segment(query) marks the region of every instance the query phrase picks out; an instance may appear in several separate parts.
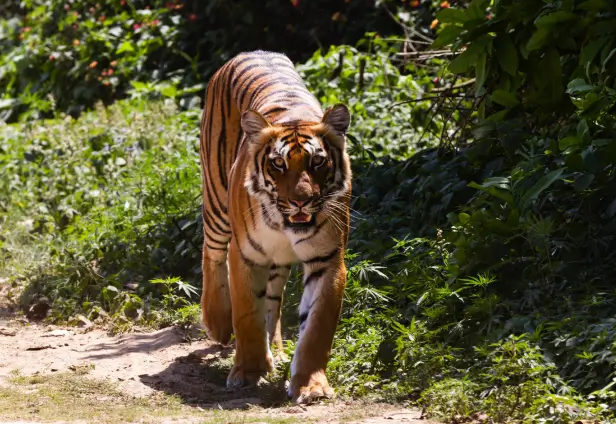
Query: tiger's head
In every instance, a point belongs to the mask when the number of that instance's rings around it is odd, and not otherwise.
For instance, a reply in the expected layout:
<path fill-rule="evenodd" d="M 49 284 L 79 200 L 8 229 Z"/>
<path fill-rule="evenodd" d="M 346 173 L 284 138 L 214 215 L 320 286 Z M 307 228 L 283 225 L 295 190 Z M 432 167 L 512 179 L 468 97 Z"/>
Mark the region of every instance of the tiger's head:
<path fill-rule="evenodd" d="M 350 114 L 346 105 L 338 104 L 327 110 L 320 122 L 300 121 L 283 124 L 272 124 L 261 114 L 253 109 L 242 113 L 241 125 L 249 144 L 248 148 L 251 161 L 246 170 L 244 183 L 249 194 L 261 203 L 263 211 L 272 219 L 280 223 L 289 229 L 299 229 L 313 226 L 316 222 L 316 217 L 320 212 L 333 213 L 341 209 L 340 198 L 350 194 L 351 178 L 350 162 L 346 150 L 346 135 L 350 122 Z"/>

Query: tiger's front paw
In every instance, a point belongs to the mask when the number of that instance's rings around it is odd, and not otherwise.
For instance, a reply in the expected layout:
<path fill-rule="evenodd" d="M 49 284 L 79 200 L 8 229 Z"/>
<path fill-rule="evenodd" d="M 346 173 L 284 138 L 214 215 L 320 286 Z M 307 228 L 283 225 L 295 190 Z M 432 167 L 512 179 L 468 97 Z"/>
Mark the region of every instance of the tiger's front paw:
<path fill-rule="evenodd" d="M 308 376 L 300 374 L 297 374 L 292 377 L 289 389 L 289 395 L 293 401 L 299 404 L 308 404 L 320 399 L 326 398 L 330 399 L 334 397 L 334 390 L 329 385 L 325 376 L 324 372 L 318 372 Z"/>
<path fill-rule="evenodd" d="M 272 358 L 268 357 L 265 360 L 258 364 L 251 364 L 248 362 L 235 364 L 231 370 L 227 378 L 227 388 L 237 388 L 247 386 L 253 386 L 257 384 L 261 378 L 273 370 L 273 363 Z"/>

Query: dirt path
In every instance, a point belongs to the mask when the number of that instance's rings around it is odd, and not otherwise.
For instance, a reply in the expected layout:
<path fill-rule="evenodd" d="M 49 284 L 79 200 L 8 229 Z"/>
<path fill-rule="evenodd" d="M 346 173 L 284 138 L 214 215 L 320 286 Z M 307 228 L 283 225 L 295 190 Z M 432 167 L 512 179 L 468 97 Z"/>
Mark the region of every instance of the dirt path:
<path fill-rule="evenodd" d="M 230 391 L 225 388 L 226 375 L 232 363 L 232 349 L 224 349 L 206 340 L 189 341 L 181 330 L 171 328 L 150 332 L 135 332 L 116 337 L 110 336 L 103 329 L 56 327 L 29 322 L 22 318 L 14 318 L 8 309 L 0 307 L 0 422 L 61 422 L 80 423 L 84 422 L 221 423 L 265 422 L 272 423 L 310 422 L 325 423 L 351 422 L 356 423 L 427 423 L 417 411 L 380 404 L 338 400 L 302 407 L 288 403 L 281 384 L 273 382 L 252 390 Z"/>

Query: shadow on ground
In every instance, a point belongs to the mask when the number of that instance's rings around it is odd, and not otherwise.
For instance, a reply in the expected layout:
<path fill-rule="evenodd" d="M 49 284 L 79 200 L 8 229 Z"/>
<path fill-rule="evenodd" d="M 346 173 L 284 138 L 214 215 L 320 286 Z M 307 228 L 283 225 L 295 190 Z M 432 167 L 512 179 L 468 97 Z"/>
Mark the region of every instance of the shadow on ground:
<path fill-rule="evenodd" d="M 102 342 L 88 348 L 89 355 L 83 359 L 93 361 L 124 356 L 133 353 L 149 353 L 167 348 L 179 343 L 181 340 L 176 331 L 167 331 L 163 330 L 150 333 L 133 334 L 133 333 L 120 336 L 107 342 Z"/>
<path fill-rule="evenodd" d="M 187 355 L 177 357 L 166 369 L 155 374 L 139 376 L 141 383 L 155 390 L 178 397 L 188 405 L 208 409 L 244 409 L 254 405 L 269 407 L 283 406 L 288 400 L 282 379 L 274 379 L 260 383 L 258 387 L 235 389 L 226 389 L 226 379 L 233 362 L 232 353 L 234 348 L 217 345 L 213 345 L 202 349 L 197 349 Z"/>

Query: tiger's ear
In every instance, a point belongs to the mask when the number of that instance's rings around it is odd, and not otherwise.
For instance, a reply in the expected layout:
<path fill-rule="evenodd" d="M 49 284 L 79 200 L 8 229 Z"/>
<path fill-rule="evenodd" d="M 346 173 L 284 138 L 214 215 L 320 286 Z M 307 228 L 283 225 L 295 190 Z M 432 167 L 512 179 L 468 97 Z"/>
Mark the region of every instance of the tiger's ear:
<path fill-rule="evenodd" d="M 257 134 L 263 130 L 271 126 L 269 122 L 258 111 L 251 109 L 249 109 L 242 114 L 241 119 L 241 125 L 242 129 L 249 137 Z"/>
<path fill-rule="evenodd" d="M 341 135 L 345 135 L 349 127 L 351 118 L 350 113 L 346 105 L 342 104 L 336 104 L 328 109 L 323 116 L 322 123 L 333 129 Z"/>

